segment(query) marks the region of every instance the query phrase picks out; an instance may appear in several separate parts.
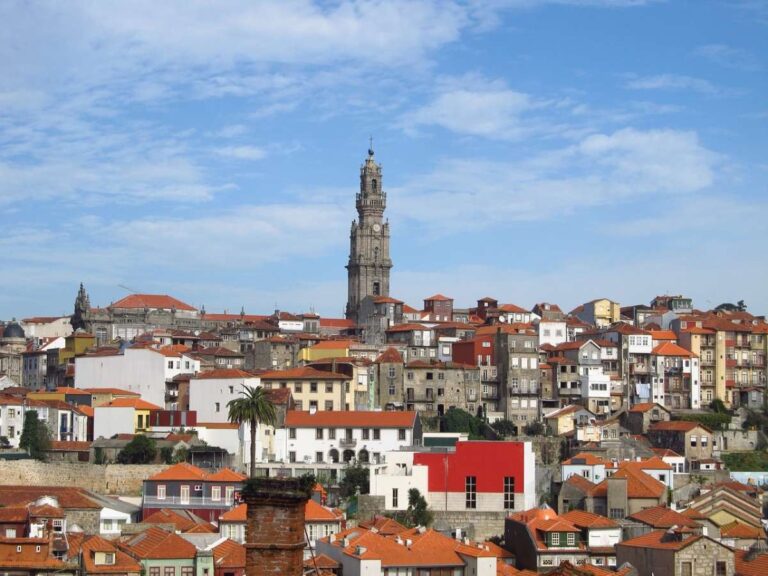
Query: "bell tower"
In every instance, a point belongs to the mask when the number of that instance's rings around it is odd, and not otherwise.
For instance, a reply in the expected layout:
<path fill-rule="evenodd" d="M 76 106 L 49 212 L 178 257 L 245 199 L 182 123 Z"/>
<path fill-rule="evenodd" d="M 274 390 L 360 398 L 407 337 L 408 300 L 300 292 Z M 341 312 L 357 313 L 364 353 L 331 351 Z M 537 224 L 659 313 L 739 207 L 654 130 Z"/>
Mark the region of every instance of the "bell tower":
<path fill-rule="evenodd" d="M 392 267 L 389 250 L 389 223 L 382 218 L 386 207 L 386 195 L 383 191 L 381 166 L 375 161 L 372 143 L 367 157 L 360 170 L 360 190 L 356 195 L 356 207 L 359 219 L 352 222 L 350 234 L 350 252 L 347 266 L 348 274 L 348 297 L 345 317 L 360 323 L 359 313 L 362 300 L 367 296 L 388 296 L 390 288 L 390 271 Z"/>

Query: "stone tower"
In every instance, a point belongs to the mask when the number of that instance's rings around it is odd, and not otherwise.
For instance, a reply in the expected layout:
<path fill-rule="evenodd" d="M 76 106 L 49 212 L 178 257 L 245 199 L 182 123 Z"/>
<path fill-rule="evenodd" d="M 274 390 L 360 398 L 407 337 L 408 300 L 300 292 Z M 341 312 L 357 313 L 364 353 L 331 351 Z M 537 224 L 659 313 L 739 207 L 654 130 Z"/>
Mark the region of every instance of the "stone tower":
<path fill-rule="evenodd" d="M 358 220 L 352 222 L 350 234 L 350 254 L 347 266 L 348 274 L 348 297 L 346 311 L 346 317 L 358 323 L 362 320 L 359 316 L 361 303 L 366 296 L 388 296 L 390 288 L 390 271 L 392 267 L 389 250 L 389 223 L 382 218 L 386 205 L 386 193 L 383 192 L 381 166 L 377 164 L 371 147 L 360 172 L 360 191 L 356 196 L 356 207 L 358 214 Z"/>
<path fill-rule="evenodd" d="M 82 329 L 86 329 L 86 317 L 90 310 L 90 304 L 89 297 L 82 283 L 81 282 L 74 307 L 74 313 L 70 321 L 74 330 Z"/>

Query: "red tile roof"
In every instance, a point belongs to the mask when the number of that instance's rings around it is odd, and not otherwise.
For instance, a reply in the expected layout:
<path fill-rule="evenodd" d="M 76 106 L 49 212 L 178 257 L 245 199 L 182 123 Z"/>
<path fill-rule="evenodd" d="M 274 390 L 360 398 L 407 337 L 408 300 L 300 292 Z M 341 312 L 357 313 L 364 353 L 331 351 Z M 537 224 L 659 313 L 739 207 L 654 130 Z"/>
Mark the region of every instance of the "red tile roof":
<path fill-rule="evenodd" d="M 748 525 L 735 520 L 735 521 L 720 527 L 721 537 L 725 538 L 748 539 L 762 539 L 766 537 L 765 531 L 760 528 Z"/>
<path fill-rule="evenodd" d="M 320 318 L 320 327 L 332 328 L 351 329 L 356 327 L 354 321 L 347 319 L 325 318 Z"/>
<path fill-rule="evenodd" d="M 609 462 L 591 453 L 586 452 L 582 452 L 562 462 L 563 465 L 584 465 L 591 466 L 610 463 Z"/>
<path fill-rule="evenodd" d="M 635 520 L 657 529 L 667 529 L 676 526 L 685 526 L 693 528 L 697 528 L 701 526 L 692 519 L 684 515 L 665 506 L 656 506 L 658 507 L 647 508 L 630 515 L 628 518 Z"/>
<path fill-rule="evenodd" d="M 216 369 L 208 371 L 206 371 L 195 375 L 191 378 L 197 380 L 206 379 L 250 379 L 259 378 L 256 375 L 239 369 Z"/>
<path fill-rule="evenodd" d="M 82 390 L 93 395 L 110 394 L 114 396 L 134 396 L 139 398 L 140 394 L 135 392 L 117 388 L 109 387 L 103 388 L 87 388 Z"/>
<path fill-rule="evenodd" d="M 197 467 L 188 463 L 184 462 L 173 465 L 147 479 L 151 481 L 173 480 L 199 480 L 225 482 L 241 482 L 245 480 L 245 476 L 229 469 L 222 469 L 214 473 L 208 473 Z"/>
<path fill-rule="evenodd" d="M 162 410 L 162 407 L 159 406 L 146 401 L 140 398 L 116 398 L 109 403 L 101 405 L 101 407 L 122 408 L 130 407 L 139 410 Z"/>
<path fill-rule="evenodd" d="M 581 510 L 572 510 L 559 516 L 579 528 L 615 528 L 619 526 L 617 523 L 610 519 L 600 515 Z"/>
<path fill-rule="evenodd" d="M 622 467 L 610 477 L 612 478 L 625 478 L 627 482 L 627 494 L 628 498 L 648 499 L 657 499 L 662 497 L 666 491 L 666 485 L 645 473 L 634 468 Z M 607 496 L 608 478 L 597 485 L 593 494 L 599 497 L 603 497 Z"/>
<path fill-rule="evenodd" d="M 313 413 L 306 411 L 287 411 L 285 423 L 286 428 L 320 428 L 324 427 L 377 428 L 408 428 L 413 427 L 416 417 L 416 412 L 395 411 L 317 411 Z"/>
<path fill-rule="evenodd" d="M 229 568 L 227 569 L 245 568 L 246 560 L 246 555 L 244 546 L 230 539 L 227 539 L 222 542 L 213 548 L 214 565 L 218 569 Z"/>
<path fill-rule="evenodd" d="M 119 574 L 140 573 L 142 569 L 140 564 L 124 552 L 118 549 L 115 545 L 101 537 L 96 535 L 92 536 L 83 535 L 83 539 L 79 542 L 79 546 L 73 547 L 70 538 L 70 547 L 69 556 L 74 558 L 78 549 L 82 551 L 82 560 L 87 574 L 95 574 L 114 573 Z M 95 552 L 114 553 L 114 564 L 95 563 Z"/>
<path fill-rule="evenodd" d="M 453 299 L 438 293 L 430 297 L 423 299 L 426 301 L 453 301 Z"/>
<path fill-rule="evenodd" d="M 379 533 L 383 535 L 395 535 L 406 531 L 408 528 L 395 520 L 384 516 L 374 516 L 372 519 L 360 522 L 358 526 L 368 529 L 376 528 Z"/>
<path fill-rule="evenodd" d="M 711 432 L 707 427 L 697 422 L 691 421 L 681 421 L 656 422 L 651 424 L 649 431 L 670 431 L 687 432 L 699 427 Z"/>
<path fill-rule="evenodd" d="M 649 411 L 655 406 L 666 411 L 668 411 L 667 409 L 656 403 L 650 402 L 648 403 L 640 403 L 636 404 L 629 409 L 629 412 L 636 413 L 644 413 Z"/>
<path fill-rule="evenodd" d="M 50 450 L 55 451 L 82 452 L 89 451 L 92 443 L 87 441 L 52 441 L 50 443 Z"/>
<path fill-rule="evenodd" d="M 690 536 L 683 540 L 679 540 L 673 537 L 665 530 L 655 530 L 644 535 L 621 542 L 616 546 L 624 546 L 642 548 L 662 549 L 679 550 L 699 540 L 703 537 L 699 535 Z"/>
<path fill-rule="evenodd" d="M 374 361 L 377 363 L 403 363 L 403 358 L 401 354 L 393 347 L 389 347 Z"/>
<path fill-rule="evenodd" d="M 391 327 L 386 330 L 389 333 L 401 332 L 420 331 L 428 331 L 431 329 L 423 324 L 413 323 L 407 323 L 396 325 Z"/>
<path fill-rule="evenodd" d="M 308 349 L 312 350 L 345 350 L 357 342 L 350 340 L 346 339 L 344 340 L 327 340 L 321 341 Z"/>
<path fill-rule="evenodd" d="M 195 308 L 177 299 L 167 295 L 137 294 L 131 294 L 111 304 L 109 308 L 123 308 L 134 309 L 138 308 L 161 309 L 174 309 L 188 311 L 197 311 Z"/>
<path fill-rule="evenodd" d="M 75 487 L 53 486 L 0 486 L 0 506 L 13 506 L 26 505 L 44 496 L 52 496 L 58 501 L 59 507 L 65 510 L 72 509 L 101 509 L 100 505 L 90 498 L 85 490 Z"/>
<path fill-rule="evenodd" d="M 766 576 L 768 573 L 768 553 L 764 553 L 753 555 L 747 550 L 734 550 L 736 576 Z"/>
<path fill-rule="evenodd" d="M 180 536 L 165 531 L 156 527 L 152 527 L 147 530 L 136 535 L 131 536 L 122 542 L 122 547 L 134 556 L 140 559 L 194 559 L 197 551 L 195 546 Z"/>
<path fill-rule="evenodd" d="M 348 380 L 351 378 L 345 375 L 331 372 L 321 371 L 311 367 L 300 367 L 291 369 L 266 372 L 260 375 L 261 381 L 270 380 Z"/>
<path fill-rule="evenodd" d="M 665 342 L 658 345 L 652 350 L 652 355 L 663 356 L 693 358 L 698 357 L 690 351 L 672 342 Z"/>
<path fill-rule="evenodd" d="M 214 473 L 206 475 L 205 479 L 209 481 L 232 482 L 242 482 L 246 480 L 248 476 L 237 472 L 228 468 L 224 468 Z"/>
<path fill-rule="evenodd" d="M 183 509 L 176 510 L 162 509 L 142 519 L 142 522 L 146 524 L 172 524 L 178 532 L 186 533 L 191 531 L 213 533 L 217 532 L 216 528 L 208 522 L 191 512 Z"/>
<path fill-rule="evenodd" d="M 305 521 L 310 522 L 340 522 L 344 519 L 343 514 L 340 510 L 323 506 L 314 500 L 311 499 L 307 501 L 305 508 Z"/>

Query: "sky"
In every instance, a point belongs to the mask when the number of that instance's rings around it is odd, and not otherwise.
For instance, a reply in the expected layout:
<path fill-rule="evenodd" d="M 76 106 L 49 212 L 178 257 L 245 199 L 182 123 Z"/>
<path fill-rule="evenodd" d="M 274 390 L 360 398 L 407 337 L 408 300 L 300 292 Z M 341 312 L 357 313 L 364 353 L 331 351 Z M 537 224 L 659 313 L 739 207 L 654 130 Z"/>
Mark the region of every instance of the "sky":
<path fill-rule="evenodd" d="M 71 313 L 79 282 L 85 283 L 93 305 L 104 306 L 133 292 L 169 294 L 208 311 L 271 313 L 274 309 L 342 316 L 346 300 L 346 263 L 360 169 L 371 138 L 387 195 L 393 263 L 391 294 L 418 308 L 433 293 L 449 294 L 461 308 L 485 296 L 526 307 L 548 300 L 568 310 L 585 301 L 606 296 L 625 305 L 649 302 L 656 294 L 686 294 L 702 309 L 743 299 L 755 315 L 768 312 L 768 0 L 618 0 L 253 1 L 5 2 L 0 8 L 0 318 Z"/>

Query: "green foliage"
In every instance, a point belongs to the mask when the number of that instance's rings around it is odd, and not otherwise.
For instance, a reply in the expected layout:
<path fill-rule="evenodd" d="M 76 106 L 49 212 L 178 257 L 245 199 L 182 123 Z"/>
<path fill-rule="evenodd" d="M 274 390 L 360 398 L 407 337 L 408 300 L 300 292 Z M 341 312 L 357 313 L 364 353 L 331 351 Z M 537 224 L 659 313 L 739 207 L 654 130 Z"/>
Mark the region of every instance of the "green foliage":
<path fill-rule="evenodd" d="M 735 304 L 727 302 L 722 303 L 715 308 L 716 311 L 739 312 L 747 311 L 747 306 L 744 300 L 740 300 Z"/>
<path fill-rule="evenodd" d="M 160 450 L 161 458 L 165 464 L 173 464 L 173 449 L 170 447 L 164 447 Z"/>
<path fill-rule="evenodd" d="M 444 432 L 465 433 L 469 434 L 469 439 L 485 439 L 484 432 L 487 426 L 482 420 L 463 410 L 451 406 L 443 418 L 444 428 Z"/>
<path fill-rule="evenodd" d="M 343 476 L 339 484 L 341 497 L 348 498 L 356 494 L 358 486 L 361 494 L 369 494 L 369 469 L 357 463 L 348 463 L 344 470 Z"/>
<path fill-rule="evenodd" d="M 524 427 L 524 431 L 525 435 L 530 436 L 542 436 L 546 435 L 547 429 L 543 423 L 539 421 L 534 421 L 529 423 Z"/>
<path fill-rule="evenodd" d="M 7 448 L 11 447 L 10 442 L 6 436 L 4 436 L 0 435 L 0 449 L 3 448 Z"/>
<path fill-rule="evenodd" d="M 724 403 L 721 399 L 716 399 L 711 402 L 709 408 L 714 412 L 718 414 L 728 414 L 729 412 Z"/>
<path fill-rule="evenodd" d="M 752 451 L 741 453 L 727 453 L 720 455 L 729 470 L 734 471 L 768 471 L 768 454 L 764 451 Z"/>
<path fill-rule="evenodd" d="M 428 509 L 428 505 L 425 498 L 417 488 L 411 488 L 408 492 L 408 508 L 404 511 L 396 511 L 387 515 L 407 527 L 412 528 L 419 526 L 429 527 L 434 519 L 433 513 Z"/>
<path fill-rule="evenodd" d="M 492 423 L 491 426 L 500 436 L 512 436 L 516 434 L 517 428 L 514 423 L 506 419 L 501 419 L 503 420 L 498 420 Z"/>
<path fill-rule="evenodd" d="M 768 429 L 768 417 L 763 411 L 755 411 L 749 410 L 741 428 L 747 430 L 755 428 L 767 433 Z"/>
<path fill-rule="evenodd" d="M 157 452 L 154 440 L 144 435 L 136 435 L 120 452 L 117 457 L 117 462 L 123 464 L 147 464 L 153 462 L 156 456 Z"/>
<path fill-rule="evenodd" d="M 250 447 L 250 475 L 252 478 L 255 474 L 256 446 L 256 430 L 259 423 L 274 426 L 277 419 L 275 406 L 263 388 L 259 386 L 253 387 L 243 385 L 243 397 L 232 400 L 228 403 L 228 421 L 239 424 L 249 423 Z"/>
<path fill-rule="evenodd" d="M 32 410 L 25 413 L 24 424 L 19 446 L 28 452 L 31 457 L 41 461 L 45 461 L 45 452 L 50 446 L 50 434 L 47 425 L 39 419 L 37 411 Z"/>
<path fill-rule="evenodd" d="M 101 447 L 96 447 L 94 450 L 94 463 L 99 465 L 106 464 L 106 458 L 104 453 L 104 449 Z"/>
<path fill-rule="evenodd" d="M 680 416 L 681 420 L 697 422 L 705 426 L 711 430 L 727 430 L 731 421 L 731 415 L 727 413 L 701 413 L 699 414 L 685 414 Z"/>

